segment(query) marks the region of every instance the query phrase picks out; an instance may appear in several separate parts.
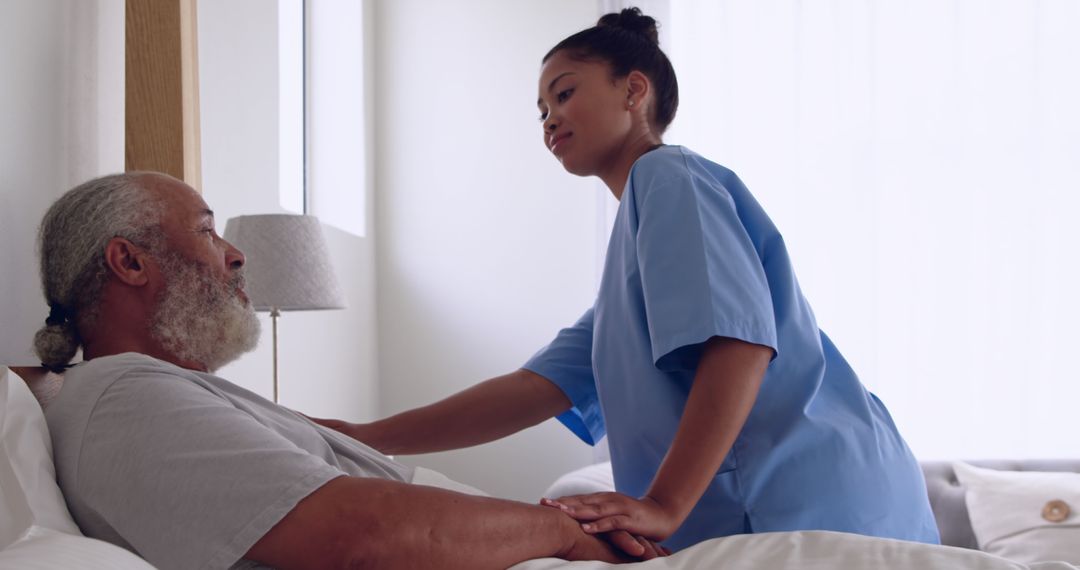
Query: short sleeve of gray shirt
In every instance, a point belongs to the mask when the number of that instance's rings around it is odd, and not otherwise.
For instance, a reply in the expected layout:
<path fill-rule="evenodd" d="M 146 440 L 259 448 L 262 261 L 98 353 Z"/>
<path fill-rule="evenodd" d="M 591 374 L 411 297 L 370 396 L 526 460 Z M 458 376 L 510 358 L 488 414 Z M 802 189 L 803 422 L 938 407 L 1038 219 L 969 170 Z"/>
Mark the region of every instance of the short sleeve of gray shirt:
<path fill-rule="evenodd" d="M 307 419 L 213 375 L 192 372 L 142 355 L 125 354 L 93 360 L 67 371 L 63 388 L 46 412 L 54 447 L 58 479 L 76 521 L 87 535 L 127 547 L 159 568 L 223 568 L 248 566 L 242 556 L 302 499 L 333 479 L 343 475 L 378 477 L 409 482 L 412 470 L 344 436 L 311 423 Z"/>

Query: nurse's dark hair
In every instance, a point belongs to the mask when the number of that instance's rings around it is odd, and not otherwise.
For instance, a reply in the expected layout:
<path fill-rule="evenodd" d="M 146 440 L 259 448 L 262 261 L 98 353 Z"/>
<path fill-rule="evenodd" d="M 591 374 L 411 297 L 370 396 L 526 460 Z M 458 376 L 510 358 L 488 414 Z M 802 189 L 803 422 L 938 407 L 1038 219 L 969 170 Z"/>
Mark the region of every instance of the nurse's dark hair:
<path fill-rule="evenodd" d="M 576 33 L 561 41 L 546 54 L 542 61 L 546 62 L 558 52 L 563 51 L 571 58 L 584 61 L 600 60 L 609 64 L 614 78 L 624 78 L 636 69 L 646 75 L 651 83 L 655 93 L 652 120 L 662 134 L 674 119 L 678 104 L 678 84 L 672 64 L 659 46 L 656 20 L 651 17 L 644 15 L 636 6 L 602 16 L 596 26 Z"/>

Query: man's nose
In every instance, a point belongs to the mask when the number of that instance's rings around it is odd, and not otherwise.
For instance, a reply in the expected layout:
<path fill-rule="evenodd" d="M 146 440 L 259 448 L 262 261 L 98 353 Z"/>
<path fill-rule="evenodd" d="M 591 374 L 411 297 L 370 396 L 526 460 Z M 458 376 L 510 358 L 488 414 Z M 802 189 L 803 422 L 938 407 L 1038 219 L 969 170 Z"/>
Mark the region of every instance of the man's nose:
<path fill-rule="evenodd" d="M 241 251 L 230 243 L 226 242 L 227 246 L 226 255 L 226 263 L 230 269 L 234 269 L 234 270 L 242 268 L 246 262 L 246 259 L 242 251 Z"/>

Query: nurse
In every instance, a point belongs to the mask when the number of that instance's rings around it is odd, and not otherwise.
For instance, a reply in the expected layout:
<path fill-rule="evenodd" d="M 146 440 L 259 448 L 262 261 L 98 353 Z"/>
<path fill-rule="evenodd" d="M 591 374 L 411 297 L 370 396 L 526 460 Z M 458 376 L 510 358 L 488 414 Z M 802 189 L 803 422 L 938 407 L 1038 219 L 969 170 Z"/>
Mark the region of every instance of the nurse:
<path fill-rule="evenodd" d="M 494 440 L 554 416 L 590 445 L 607 433 L 617 492 L 542 501 L 581 521 L 586 532 L 628 531 L 677 550 L 714 537 L 743 533 L 820 529 L 933 543 L 939 540 L 920 468 L 882 403 L 864 387 L 836 347 L 820 329 L 796 279 L 781 234 L 735 173 L 683 147 L 663 144 L 661 136 L 674 117 L 678 102 L 677 81 L 670 62 L 658 47 L 655 21 L 634 8 L 603 16 L 597 25 L 564 39 L 543 58 L 538 103 L 545 145 L 571 174 L 599 177 L 620 202 L 596 303 L 516 372 L 484 382 L 446 400 L 369 424 L 326 423 L 388 453 L 419 453 L 463 447 Z"/>

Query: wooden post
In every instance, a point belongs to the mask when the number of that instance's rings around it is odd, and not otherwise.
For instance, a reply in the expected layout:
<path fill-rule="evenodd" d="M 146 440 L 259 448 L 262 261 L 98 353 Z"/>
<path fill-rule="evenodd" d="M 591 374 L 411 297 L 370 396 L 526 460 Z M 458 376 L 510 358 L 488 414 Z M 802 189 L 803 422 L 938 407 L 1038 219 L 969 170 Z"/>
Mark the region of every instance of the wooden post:
<path fill-rule="evenodd" d="M 197 53 L 196 0 L 126 0 L 126 33 L 125 170 L 159 170 L 182 180 L 201 191 L 201 162 L 200 158 Z"/>

